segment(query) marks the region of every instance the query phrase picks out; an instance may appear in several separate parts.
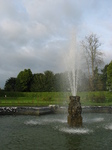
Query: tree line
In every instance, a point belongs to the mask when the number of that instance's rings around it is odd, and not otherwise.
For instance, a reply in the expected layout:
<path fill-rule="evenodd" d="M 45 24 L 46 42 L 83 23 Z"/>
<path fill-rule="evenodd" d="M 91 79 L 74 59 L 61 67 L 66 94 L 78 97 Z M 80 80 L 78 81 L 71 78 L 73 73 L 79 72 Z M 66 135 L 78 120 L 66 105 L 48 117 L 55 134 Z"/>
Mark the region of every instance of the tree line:
<path fill-rule="evenodd" d="M 70 87 L 68 77 L 68 72 L 54 74 L 53 72 L 48 70 L 43 73 L 38 73 L 32 74 L 32 71 L 29 69 L 25 69 L 25 70 L 20 72 L 17 76 L 16 78 L 12 77 L 11 77 L 6 81 L 4 89 L 6 91 L 11 91 L 30 92 L 51 92 L 56 91 L 54 92 L 66 91 L 70 91 Z M 112 62 L 111 60 L 110 64 L 106 65 L 105 66 L 99 73 L 97 68 L 95 68 L 94 73 L 94 78 L 92 81 L 92 87 L 88 76 L 81 70 L 79 71 L 81 75 L 80 79 L 78 83 L 78 91 L 99 91 L 112 90 Z"/>
<path fill-rule="evenodd" d="M 67 80 L 65 79 L 66 77 L 67 76 L 63 74 L 65 73 L 59 73 L 55 74 L 51 71 L 48 70 L 43 73 L 38 73 L 32 74 L 32 71 L 29 69 L 24 69 L 24 71 L 22 71 L 18 74 L 16 78 L 12 77 L 7 80 L 5 84 L 4 90 L 7 91 L 12 91 L 29 92 L 44 92 L 61 91 L 66 91 L 67 89 L 67 82 L 66 84 Z"/>
<path fill-rule="evenodd" d="M 112 90 L 112 60 L 109 64 L 105 65 L 103 69 L 100 69 L 103 62 L 103 54 L 100 49 L 101 44 L 97 35 L 92 33 L 91 35 L 85 36 L 84 40 L 81 41 L 80 44 L 83 50 L 84 59 L 86 66 L 86 68 L 82 70 L 80 68 L 79 72 L 80 76 L 80 80 L 78 82 L 78 91 L 97 91 Z M 54 74 L 52 71 L 48 70 L 43 73 L 38 73 L 32 74 L 32 71 L 29 69 L 25 69 L 18 74 L 16 78 L 12 77 L 11 77 L 6 81 L 4 89 L 6 91 L 18 91 L 25 92 L 29 91 L 34 92 L 39 92 L 66 91 L 70 91 L 70 87 L 68 77 L 68 72 L 58 73 Z"/>

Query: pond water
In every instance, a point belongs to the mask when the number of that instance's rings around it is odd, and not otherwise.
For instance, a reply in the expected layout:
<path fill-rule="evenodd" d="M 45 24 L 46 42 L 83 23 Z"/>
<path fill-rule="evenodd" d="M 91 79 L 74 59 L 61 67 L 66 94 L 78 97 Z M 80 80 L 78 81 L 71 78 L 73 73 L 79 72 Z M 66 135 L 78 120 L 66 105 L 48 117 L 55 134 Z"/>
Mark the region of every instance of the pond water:
<path fill-rule="evenodd" d="M 112 147 L 112 119 L 111 114 L 101 113 L 103 114 L 89 113 L 84 113 L 86 114 L 82 114 L 83 120 L 83 127 L 79 128 L 70 128 L 67 124 L 67 115 L 57 114 L 48 115 L 42 116 L 0 116 L 0 149 L 3 150 L 110 150 Z"/>

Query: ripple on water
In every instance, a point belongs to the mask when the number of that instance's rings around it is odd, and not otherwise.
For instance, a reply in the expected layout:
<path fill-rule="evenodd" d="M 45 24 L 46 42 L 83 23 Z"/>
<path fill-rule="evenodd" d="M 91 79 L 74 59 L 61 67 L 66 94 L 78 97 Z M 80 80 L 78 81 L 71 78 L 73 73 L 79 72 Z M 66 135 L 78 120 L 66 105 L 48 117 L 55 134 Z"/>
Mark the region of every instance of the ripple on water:
<path fill-rule="evenodd" d="M 110 130 L 112 130 L 112 124 L 109 124 L 105 126 L 105 129 Z"/>
<path fill-rule="evenodd" d="M 31 120 L 27 121 L 23 124 L 30 125 L 42 125 L 42 122 L 34 121 L 35 120 Z"/>
<path fill-rule="evenodd" d="M 99 118 L 87 119 L 89 118 L 84 118 L 83 122 L 93 123 L 102 122 L 104 121 L 104 118 L 102 117 L 97 117 Z"/>
<path fill-rule="evenodd" d="M 30 120 L 25 122 L 24 124 L 29 125 L 43 125 L 51 123 L 56 123 L 56 122 L 60 123 L 64 124 L 62 123 L 67 123 L 67 121 L 63 119 L 45 119 L 41 120 L 37 120 L 39 121 L 35 120 Z"/>
<path fill-rule="evenodd" d="M 80 128 L 75 129 L 73 128 L 61 128 L 60 131 L 71 134 L 88 134 L 92 132 L 94 131 L 88 129 L 82 128 L 78 129 Z"/>
<path fill-rule="evenodd" d="M 46 119 L 43 121 L 50 123 L 50 122 L 53 123 L 53 122 L 56 123 L 54 122 L 63 123 L 67 123 L 67 120 L 63 119 Z"/>
<path fill-rule="evenodd" d="M 93 122 L 100 122 L 104 121 L 104 118 L 95 118 L 94 117 Z"/>

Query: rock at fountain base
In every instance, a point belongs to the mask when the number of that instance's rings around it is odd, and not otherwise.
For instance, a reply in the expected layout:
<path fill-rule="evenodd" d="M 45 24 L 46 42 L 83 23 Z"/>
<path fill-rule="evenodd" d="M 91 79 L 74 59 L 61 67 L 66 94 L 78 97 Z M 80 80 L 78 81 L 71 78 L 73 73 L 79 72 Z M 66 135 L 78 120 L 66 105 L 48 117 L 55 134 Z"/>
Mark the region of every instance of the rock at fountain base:
<path fill-rule="evenodd" d="M 82 118 L 81 114 L 82 110 L 80 101 L 80 97 L 78 96 L 71 96 L 69 97 L 70 101 L 68 108 L 68 114 L 69 112 L 68 119 L 68 123 L 70 127 L 81 127 L 82 125 Z"/>

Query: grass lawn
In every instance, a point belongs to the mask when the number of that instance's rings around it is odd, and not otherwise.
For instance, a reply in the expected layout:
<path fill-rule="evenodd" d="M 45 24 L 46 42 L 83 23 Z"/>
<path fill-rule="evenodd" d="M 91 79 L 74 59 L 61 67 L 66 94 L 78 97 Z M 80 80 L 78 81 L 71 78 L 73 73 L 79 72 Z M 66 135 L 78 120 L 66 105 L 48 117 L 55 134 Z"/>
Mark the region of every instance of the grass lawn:
<path fill-rule="evenodd" d="M 13 92 L 9 93 L 11 92 L 6 92 L 1 96 L 0 97 L 0 106 L 47 106 L 51 104 L 62 105 L 67 105 L 68 103 L 68 101 L 67 101 L 69 98 L 69 93 L 55 92 L 22 92 L 24 93 L 20 92 L 21 93 L 16 92 L 12 93 Z M 5 96 L 6 94 L 6 98 Z"/>
<path fill-rule="evenodd" d="M 54 104 L 62 106 L 68 106 L 69 100 L 69 96 L 72 94 L 65 92 L 4 92 L 0 93 L 0 106 L 48 106 L 50 104 Z M 76 95 L 79 95 L 80 97 L 80 101 L 82 106 L 112 106 L 112 92 L 108 92 L 104 91 L 106 92 L 80 92 Z M 6 98 L 5 96 L 6 94 Z"/>

